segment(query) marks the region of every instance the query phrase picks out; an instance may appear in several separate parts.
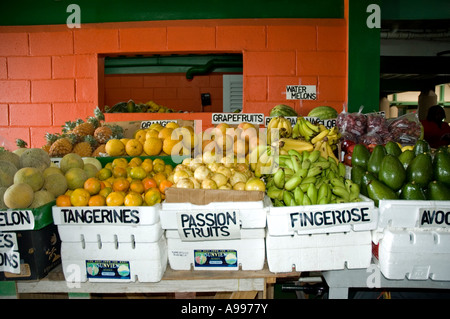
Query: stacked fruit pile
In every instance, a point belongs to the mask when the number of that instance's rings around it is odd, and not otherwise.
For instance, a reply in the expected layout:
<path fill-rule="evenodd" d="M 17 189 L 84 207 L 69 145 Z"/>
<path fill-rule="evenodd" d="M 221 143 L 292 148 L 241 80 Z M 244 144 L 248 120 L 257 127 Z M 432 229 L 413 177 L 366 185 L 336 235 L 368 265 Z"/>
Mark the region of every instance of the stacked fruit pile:
<path fill-rule="evenodd" d="M 356 144 L 353 149 L 351 179 L 360 186 L 361 193 L 369 197 L 378 205 L 380 199 L 431 200 L 450 200 L 450 154 L 447 147 L 441 148 L 432 154 L 429 144 L 423 140 L 418 140 L 413 147 L 400 149 L 397 143 L 392 142 L 385 145 L 376 145 L 371 153 L 364 144 Z"/>
<path fill-rule="evenodd" d="M 49 155 L 43 150 L 39 148 L 32 148 L 24 150 L 20 156 L 17 154 L 4 149 L 0 150 L 0 209 L 35 208 L 54 201 L 56 197 L 66 191 L 65 178 L 57 176 L 59 169 L 51 166 L 51 161 Z"/>
<path fill-rule="evenodd" d="M 106 142 L 112 138 L 122 138 L 123 130 L 119 125 L 108 125 L 104 123 L 105 118 L 98 106 L 94 111 L 94 116 L 87 118 L 86 121 L 79 119 L 73 122 L 68 120 L 63 126 L 61 133 L 52 134 L 48 133 L 45 136 L 47 143 L 42 148 L 49 153 L 50 157 L 62 157 L 67 154 L 72 153 L 76 153 L 82 157 L 99 156 L 105 152 Z"/>
<path fill-rule="evenodd" d="M 106 105 L 105 108 L 105 113 L 171 113 L 175 112 L 173 109 L 160 105 L 153 101 L 149 101 L 145 103 L 136 103 L 131 99 L 127 102 L 119 102 L 114 105 L 110 107 Z"/>
<path fill-rule="evenodd" d="M 152 159 L 142 159 L 138 157 L 134 157 L 129 161 L 122 157 L 115 158 L 112 162 L 108 163 L 103 168 L 97 159 L 91 159 L 97 162 L 95 169 L 87 170 L 88 162 L 75 154 L 68 154 L 61 159 L 60 165 L 61 171 L 67 182 L 67 191 L 56 198 L 56 206 L 151 206 L 161 202 L 164 198 L 166 188 L 173 185 L 167 178 L 172 171 L 172 166 L 167 164 L 160 158 Z"/>

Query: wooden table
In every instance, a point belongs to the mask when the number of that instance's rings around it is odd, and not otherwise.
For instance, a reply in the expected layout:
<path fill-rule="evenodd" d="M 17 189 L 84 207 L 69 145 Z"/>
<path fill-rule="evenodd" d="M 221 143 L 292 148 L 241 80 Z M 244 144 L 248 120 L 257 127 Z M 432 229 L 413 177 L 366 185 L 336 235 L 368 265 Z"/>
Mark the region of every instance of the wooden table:
<path fill-rule="evenodd" d="M 92 293 L 108 294 L 113 293 L 129 294 L 144 293 L 173 293 L 182 297 L 189 293 L 189 297 L 195 297 L 195 293 L 204 292 L 216 292 L 215 298 L 223 299 L 228 298 L 256 298 L 269 299 L 273 298 L 273 288 L 277 278 L 292 278 L 296 281 L 300 276 L 300 272 L 280 273 L 273 273 L 269 271 L 267 265 L 261 270 L 255 271 L 242 270 L 232 271 L 223 271 L 173 270 L 168 266 L 161 281 L 153 283 L 137 282 L 129 282 L 125 283 L 115 282 L 101 283 L 95 282 L 73 283 L 65 281 L 61 266 L 56 267 L 44 279 L 33 281 L 16 281 L 16 294 L 67 293 L 73 297 L 81 296 L 88 297 Z"/>

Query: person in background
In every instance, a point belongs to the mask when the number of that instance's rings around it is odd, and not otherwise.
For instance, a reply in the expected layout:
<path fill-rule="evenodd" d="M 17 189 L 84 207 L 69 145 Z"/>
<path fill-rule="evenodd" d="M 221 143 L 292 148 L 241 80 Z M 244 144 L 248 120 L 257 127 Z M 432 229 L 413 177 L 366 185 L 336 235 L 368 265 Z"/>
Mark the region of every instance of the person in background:
<path fill-rule="evenodd" d="M 426 119 L 421 121 L 424 129 L 424 139 L 429 143 L 432 148 L 436 148 L 450 144 L 450 128 L 449 123 L 445 122 L 446 116 L 445 111 L 442 106 L 438 105 L 434 105 L 429 108 Z"/>

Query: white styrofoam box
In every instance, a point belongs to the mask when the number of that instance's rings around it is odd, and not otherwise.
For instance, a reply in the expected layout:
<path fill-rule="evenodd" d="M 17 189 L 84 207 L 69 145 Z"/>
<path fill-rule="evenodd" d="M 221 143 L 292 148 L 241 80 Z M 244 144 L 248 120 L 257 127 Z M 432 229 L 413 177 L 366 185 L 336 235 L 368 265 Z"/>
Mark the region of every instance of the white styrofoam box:
<path fill-rule="evenodd" d="M 446 281 L 450 281 L 450 230 L 443 229 L 434 231 L 416 228 L 412 229 L 389 228 L 384 230 L 384 236 L 379 240 L 378 247 L 378 264 L 381 271 L 386 278 L 396 280 L 407 278 L 411 280 L 425 280 L 429 279 Z"/>
<path fill-rule="evenodd" d="M 378 232 L 388 227 L 398 228 L 446 228 L 450 227 L 450 201 L 411 200 L 380 200 L 379 205 L 379 211 Z"/>
<path fill-rule="evenodd" d="M 319 271 L 344 269 L 346 266 L 348 269 L 365 268 L 370 266 L 372 251 L 370 231 L 350 231 L 343 233 L 331 233 L 285 236 L 276 236 L 266 235 L 266 241 L 267 259 L 269 270 L 276 273 L 281 272 L 302 271 Z"/>
<path fill-rule="evenodd" d="M 378 210 L 372 200 L 360 194 L 362 201 L 349 203 L 297 206 L 275 207 L 271 204 L 268 209 L 267 222 L 268 234 L 272 236 L 276 236 L 328 233 L 333 232 L 364 231 L 376 229 L 378 220 Z"/>
<path fill-rule="evenodd" d="M 206 205 L 196 205 L 188 202 L 182 203 L 167 203 L 163 202 L 161 207 L 160 216 L 162 228 L 171 230 L 178 229 L 177 213 L 184 212 L 226 212 L 235 211 L 239 212 L 240 220 L 240 226 L 243 228 L 264 228 L 266 225 L 266 219 L 267 207 L 271 200 L 266 196 L 265 196 L 264 200 L 259 201 L 237 202 L 213 202 Z"/>
<path fill-rule="evenodd" d="M 242 229 L 240 239 L 230 239 L 207 241 L 182 241 L 177 230 L 166 230 L 166 235 L 168 243 L 168 258 L 171 268 L 175 270 L 190 270 L 192 265 L 194 270 L 239 270 L 240 266 L 242 270 L 260 270 L 263 268 L 265 259 L 265 229 Z"/>
<path fill-rule="evenodd" d="M 167 241 L 165 236 L 161 236 L 158 241 L 150 243 L 141 243 L 137 242 L 133 243 L 103 242 L 62 242 L 61 249 L 61 258 L 63 270 L 66 281 L 73 283 L 90 281 L 91 282 L 156 282 L 160 281 L 167 267 Z"/>

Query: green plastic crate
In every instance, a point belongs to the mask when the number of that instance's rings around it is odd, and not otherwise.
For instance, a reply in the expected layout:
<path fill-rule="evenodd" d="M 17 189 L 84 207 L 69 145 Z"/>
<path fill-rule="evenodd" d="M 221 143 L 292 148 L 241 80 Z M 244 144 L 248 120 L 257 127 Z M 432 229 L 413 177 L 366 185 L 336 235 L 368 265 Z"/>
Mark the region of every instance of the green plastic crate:
<path fill-rule="evenodd" d="M 165 163 L 170 165 L 174 167 L 179 164 L 183 161 L 183 159 L 190 157 L 188 156 L 183 156 L 179 155 L 181 156 L 136 156 L 139 158 L 143 160 L 145 159 L 149 159 L 153 160 L 158 158 L 162 159 Z M 108 163 L 112 162 L 114 159 L 119 158 L 125 158 L 129 162 L 135 156 L 121 156 L 119 157 L 97 157 L 95 158 L 99 160 L 103 167 Z"/>

